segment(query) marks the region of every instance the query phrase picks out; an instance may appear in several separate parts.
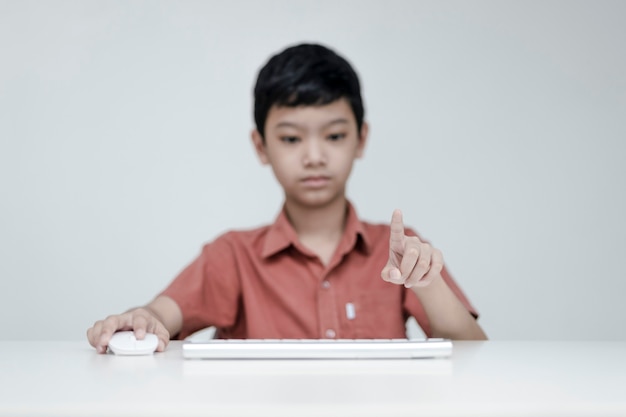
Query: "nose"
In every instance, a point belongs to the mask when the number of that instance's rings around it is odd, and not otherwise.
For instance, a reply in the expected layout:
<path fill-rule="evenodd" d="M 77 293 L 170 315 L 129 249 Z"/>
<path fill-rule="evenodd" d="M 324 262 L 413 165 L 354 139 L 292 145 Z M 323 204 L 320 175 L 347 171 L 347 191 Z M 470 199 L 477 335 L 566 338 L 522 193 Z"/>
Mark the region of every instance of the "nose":
<path fill-rule="evenodd" d="M 306 146 L 304 147 L 303 162 L 305 166 L 311 166 L 322 165 L 326 163 L 326 152 L 322 140 L 315 138 L 306 141 Z"/>

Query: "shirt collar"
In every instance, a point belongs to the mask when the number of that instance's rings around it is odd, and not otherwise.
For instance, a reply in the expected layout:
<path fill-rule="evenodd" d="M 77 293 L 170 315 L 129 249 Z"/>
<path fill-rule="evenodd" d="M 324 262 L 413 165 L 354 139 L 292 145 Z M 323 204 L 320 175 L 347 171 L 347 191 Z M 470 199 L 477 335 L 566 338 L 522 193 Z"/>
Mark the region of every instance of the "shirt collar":
<path fill-rule="evenodd" d="M 269 226 L 261 254 L 263 258 L 268 258 L 292 246 L 296 248 L 299 248 L 298 238 L 295 230 L 287 218 L 285 207 L 284 206 L 273 224 Z M 343 236 L 339 244 L 341 252 L 347 253 L 355 248 L 362 251 L 366 254 L 370 253 L 371 244 L 364 223 L 360 221 L 352 204 L 348 200 L 347 205 L 347 210 L 346 225 Z"/>

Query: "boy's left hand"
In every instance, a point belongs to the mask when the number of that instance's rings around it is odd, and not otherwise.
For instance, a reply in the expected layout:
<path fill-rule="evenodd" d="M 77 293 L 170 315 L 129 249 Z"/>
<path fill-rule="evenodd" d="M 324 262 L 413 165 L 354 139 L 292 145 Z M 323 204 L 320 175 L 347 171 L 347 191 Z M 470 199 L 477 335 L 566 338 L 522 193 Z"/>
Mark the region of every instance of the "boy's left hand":
<path fill-rule="evenodd" d="M 386 265 L 381 272 L 381 276 L 384 280 L 398 285 L 402 284 L 407 288 L 414 287 L 423 287 L 429 285 L 435 278 L 439 277 L 443 268 L 443 259 L 441 251 L 431 246 L 430 244 L 422 242 L 417 236 L 405 236 L 401 210 L 395 210 L 392 216 L 391 222 L 389 259 Z"/>

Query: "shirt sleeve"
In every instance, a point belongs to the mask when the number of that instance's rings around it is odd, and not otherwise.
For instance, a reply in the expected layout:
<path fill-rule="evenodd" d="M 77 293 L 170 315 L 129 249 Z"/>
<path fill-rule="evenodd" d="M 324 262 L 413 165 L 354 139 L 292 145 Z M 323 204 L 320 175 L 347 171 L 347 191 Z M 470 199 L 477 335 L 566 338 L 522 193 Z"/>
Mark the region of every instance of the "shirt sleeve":
<path fill-rule="evenodd" d="M 183 319 L 183 326 L 179 334 L 174 338 L 183 339 L 194 332 L 210 326 L 214 326 L 223 328 L 232 326 L 237 318 L 239 302 L 241 291 L 235 254 L 227 234 L 221 236 L 211 243 L 204 245 L 201 252 L 169 285 L 161 294 L 169 297 L 174 300 L 182 311 Z"/>

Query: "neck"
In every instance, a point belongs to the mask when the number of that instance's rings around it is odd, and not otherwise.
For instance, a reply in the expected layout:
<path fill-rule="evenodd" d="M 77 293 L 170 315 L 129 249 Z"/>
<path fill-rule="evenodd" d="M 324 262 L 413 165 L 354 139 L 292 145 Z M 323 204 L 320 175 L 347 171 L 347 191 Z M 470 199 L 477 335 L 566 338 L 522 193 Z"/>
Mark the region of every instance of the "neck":
<path fill-rule="evenodd" d="M 346 217 L 347 202 L 345 196 L 341 197 L 323 206 L 313 208 L 301 205 L 296 202 L 290 201 L 285 202 L 286 213 L 298 236 L 302 240 L 307 238 L 328 239 L 334 239 L 341 236 L 344 229 Z"/>

